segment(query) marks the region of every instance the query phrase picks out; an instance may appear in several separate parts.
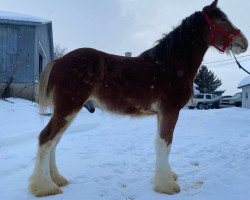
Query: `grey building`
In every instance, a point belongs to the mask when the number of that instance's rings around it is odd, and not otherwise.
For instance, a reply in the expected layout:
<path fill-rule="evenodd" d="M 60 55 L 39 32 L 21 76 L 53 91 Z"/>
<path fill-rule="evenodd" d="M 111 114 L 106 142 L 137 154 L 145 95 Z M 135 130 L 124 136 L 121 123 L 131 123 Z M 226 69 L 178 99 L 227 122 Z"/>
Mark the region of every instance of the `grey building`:
<path fill-rule="evenodd" d="M 31 100 L 35 100 L 37 95 L 37 85 L 41 72 L 48 62 L 53 59 L 54 54 L 52 30 L 52 22 L 44 19 L 28 15 L 2 11 L 0 11 L 0 98 L 3 94 L 5 97 L 12 96 L 19 97 Z"/>

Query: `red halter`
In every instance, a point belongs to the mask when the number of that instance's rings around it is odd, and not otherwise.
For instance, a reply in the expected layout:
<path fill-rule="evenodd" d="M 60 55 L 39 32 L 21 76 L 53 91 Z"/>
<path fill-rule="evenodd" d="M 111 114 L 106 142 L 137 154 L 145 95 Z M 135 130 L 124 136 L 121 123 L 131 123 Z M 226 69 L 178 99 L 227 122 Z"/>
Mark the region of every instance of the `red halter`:
<path fill-rule="evenodd" d="M 203 11 L 202 12 L 202 13 L 206 20 L 209 25 L 210 31 L 210 44 L 220 51 L 222 53 L 224 53 L 226 48 L 230 45 L 234 37 L 240 33 L 240 30 L 236 29 L 235 31 L 229 33 L 215 26 L 209 18 L 207 14 Z M 226 37 L 226 40 L 222 48 L 218 46 L 214 43 L 214 36 L 215 32 L 216 32 Z"/>

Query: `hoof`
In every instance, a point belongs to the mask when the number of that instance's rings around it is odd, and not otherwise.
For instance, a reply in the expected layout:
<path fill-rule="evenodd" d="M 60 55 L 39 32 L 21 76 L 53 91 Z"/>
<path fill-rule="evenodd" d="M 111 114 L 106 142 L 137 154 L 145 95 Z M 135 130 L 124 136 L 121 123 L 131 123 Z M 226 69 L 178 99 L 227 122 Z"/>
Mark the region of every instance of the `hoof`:
<path fill-rule="evenodd" d="M 39 197 L 45 196 L 58 194 L 62 193 L 62 190 L 51 180 L 46 179 L 43 177 L 31 177 L 30 179 L 29 188 L 30 192 L 36 196 Z"/>
<path fill-rule="evenodd" d="M 155 175 L 154 182 L 154 190 L 157 192 L 169 194 L 175 194 L 179 192 L 180 192 L 180 188 L 178 184 L 174 179 L 177 178 L 177 175 L 174 173 L 170 171 L 169 170 L 169 174 L 156 173 Z"/>
<path fill-rule="evenodd" d="M 163 185 L 159 184 L 155 184 L 154 189 L 156 192 L 170 194 L 170 195 L 175 194 L 180 192 L 180 188 L 178 184 L 174 181 L 172 181 L 167 184 Z"/>
<path fill-rule="evenodd" d="M 58 186 L 60 187 L 68 185 L 68 183 L 69 183 L 67 179 L 60 175 L 61 176 L 56 177 L 52 177 L 53 182 Z"/>

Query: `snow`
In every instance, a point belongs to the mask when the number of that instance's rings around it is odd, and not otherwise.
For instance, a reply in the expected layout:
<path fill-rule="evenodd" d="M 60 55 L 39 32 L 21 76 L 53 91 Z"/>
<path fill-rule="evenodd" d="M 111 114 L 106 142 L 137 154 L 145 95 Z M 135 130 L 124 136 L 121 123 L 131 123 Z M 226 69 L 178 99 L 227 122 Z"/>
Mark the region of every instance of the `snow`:
<path fill-rule="evenodd" d="M 250 85 L 250 76 L 247 77 L 240 82 L 238 86 L 238 88 L 241 88 L 245 86 Z"/>
<path fill-rule="evenodd" d="M 2 11 L 0 9 L 0 21 L 1 19 L 10 20 L 14 20 L 21 21 L 32 22 L 43 23 L 41 24 L 49 23 L 50 21 L 46 19 L 40 18 L 38 17 L 25 14 L 15 13 L 16 12 Z"/>
<path fill-rule="evenodd" d="M 58 195 L 40 198 L 54 200 L 65 199 L 69 200 L 78 199 L 101 200 L 199 200 L 249 200 L 250 194 L 250 128 L 249 124 L 250 110 L 239 108 L 227 108 L 218 110 L 193 110 L 183 109 L 180 114 L 179 120 L 175 131 L 170 160 L 172 168 L 179 176 L 178 180 L 182 189 L 180 193 L 175 195 L 160 194 L 153 191 L 153 178 L 155 157 L 154 144 L 156 129 L 156 117 L 134 118 L 114 115 L 98 110 L 93 114 L 89 114 L 84 108 L 66 132 L 57 148 L 57 161 L 60 172 L 69 179 L 70 184 L 62 188 L 64 193 Z M 28 179 L 34 167 L 34 159 L 37 147 L 37 136 L 48 121 L 49 117 L 41 118 L 38 114 L 37 104 L 19 99 L 7 99 L 13 103 L 0 100 L 0 200 L 30 200 L 37 199 L 28 192 Z"/>

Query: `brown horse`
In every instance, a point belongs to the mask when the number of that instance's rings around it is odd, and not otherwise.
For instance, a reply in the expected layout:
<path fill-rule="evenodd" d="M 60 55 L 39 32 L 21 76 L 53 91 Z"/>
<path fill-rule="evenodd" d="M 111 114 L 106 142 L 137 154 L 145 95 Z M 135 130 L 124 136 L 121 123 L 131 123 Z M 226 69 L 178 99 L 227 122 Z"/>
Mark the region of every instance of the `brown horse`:
<path fill-rule="evenodd" d="M 180 25 L 164 37 L 152 48 L 135 57 L 130 58 L 108 54 L 94 49 L 86 48 L 77 49 L 59 59 L 48 64 L 43 73 L 40 81 L 39 96 L 39 104 L 42 111 L 49 105 L 53 105 L 53 114 L 48 124 L 41 132 L 39 138 L 39 144 L 34 171 L 30 179 L 30 191 L 37 196 L 42 196 L 61 193 L 60 187 L 69 183 L 58 171 L 55 160 L 55 149 L 63 133 L 87 100 L 92 100 L 99 106 L 112 112 L 124 115 L 139 116 L 155 114 L 158 116 L 158 132 L 156 142 L 156 165 L 154 181 L 154 189 L 159 192 L 173 194 L 180 191 L 177 181 L 177 175 L 171 170 L 168 160 L 175 126 L 180 110 L 188 101 L 193 93 L 193 81 L 198 69 L 209 46 L 214 46 L 222 52 L 230 50 L 238 54 L 246 51 L 248 44 L 243 34 L 230 23 L 227 17 L 217 6 L 217 0 L 215 0 L 212 4 L 184 19 Z"/>

